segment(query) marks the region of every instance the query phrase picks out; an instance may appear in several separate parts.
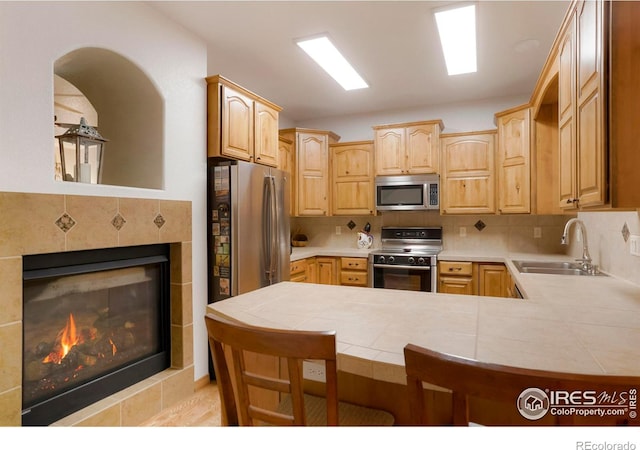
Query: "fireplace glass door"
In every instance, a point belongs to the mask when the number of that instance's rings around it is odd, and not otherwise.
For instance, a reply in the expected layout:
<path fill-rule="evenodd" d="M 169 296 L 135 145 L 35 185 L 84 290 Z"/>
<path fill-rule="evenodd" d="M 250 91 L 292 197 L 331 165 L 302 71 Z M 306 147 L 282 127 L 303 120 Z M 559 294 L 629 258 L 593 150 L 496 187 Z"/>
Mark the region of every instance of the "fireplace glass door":
<path fill-rule="evenodd" d="M 54 262 L 44 262 L 43 255 L 39 255 L 35 263 L 25 257 L 23 293 L 24 300 L 23 333 L 23 424 L 44 425 L 100 399 L 168 367 L 169 318 L 168 309 L 168 255 L 161 245 L 158 254 L 146 247 L 132 248 L 53 255 Z M 60 255 L 70 264 L 59 266 Z M 122 260 L 121 254 L 133 251 Z"/>

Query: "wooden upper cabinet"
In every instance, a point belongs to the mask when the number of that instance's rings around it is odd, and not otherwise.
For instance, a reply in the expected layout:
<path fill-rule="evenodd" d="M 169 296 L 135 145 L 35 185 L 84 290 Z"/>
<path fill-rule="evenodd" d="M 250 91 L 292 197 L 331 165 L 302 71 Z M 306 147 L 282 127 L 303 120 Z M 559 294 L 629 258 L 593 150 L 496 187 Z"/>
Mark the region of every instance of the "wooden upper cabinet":
<path fill-rule="evenodd" d="M 388 125 L 374 126 L 375 168 L 375 175 L 401 175 L 439 173 L 439 136 L 444 124 L 439 120 L 418 122 Z"/>
<path fill-rule="evenodd" d="M 577 43 L 576 86 L 577 182 L 576 191 L 580 208 L 604 205 L 607 201 L 607 183 L 606 144 L 605 103 L 602 98 L 605 92 L 604 81 L 604 72 L 606 68 L 603 55 L 605 44 L 603 33 L 604 15 L 604 3 L 600 1 L 582 1 L 577 4 L 576 15 Z"/>
<path fill-rule="evenodd" d="M 279 113 L 276 109 L 256 101 L 255 106 L 255 148 L 254 150 L 255 162 L 274 167 L 278 167 L 279 157 L 279 144 L 278 123 Z"/>
<path fill-rule="evenodd" d="M 497 173 L 498 209 L 500 213 L 531 213 L 531 165 L 530 160 L 531 138 L 531 118 L 529 105 L 520 107 L 496 114 L 498 130 Z"/>
<path fill-rule="evenodd" d="M 376 175 L 397 175 L 405 173 L 405 132 L 404 128 L 384 128 L 375 130 L 375 148 L 376 154 L 375 158 L 376 170 Z"/>
<path fill-rule="evenodd" d="M 291 166 L 291 170 L 293 182 L 291 196 L 295 205 L 295 216 L 330 216 L 329 151 L 329 145 L 338 141 L 340 137 L 331 132 L 300 128 L 292 128 L 279 131 L 282 144 L 282 139 L 291 141 L 293 145 L 292 153 L 294 160 Z"/>
<path fill-rule="evenodd" d="M 282 170 L 289 173 L 287 180 L 290 196 L 290 210 L 289 212 L 290 216 L 295 216 L 296 200 L 293 194 L 294 190 L 293 188 L 295 181 L 295 171 L 293 166 L 295 162 L 293 142 L 289 139 L 279 136 L 278 141 L 278 169 Z"/>
<path fill-rule="evenodd" d="M 221 137 L 222 141 L 221 152 L 223 155 L 242 160 L 250 161 L 253 155 L 254 143 L 254 127 L 253 100 L 247 96 L 229 87 L 223 85 L 220 87 L 222 91 L 222 103 L 221 107 L 222 117 L 222 130 Z"/>
<path fill-rule="evenodd" d="M 495 141 L 496 131 L 483 131 L 479 132 L 446 134 L 440 136 L 441 153 L 442 157 L 441 178 L 441 213 L 446 214 L 490 214 L 495 213 Z"/>
<path fill-rule="evenodd" d="M 608 200 L 606 135 L 606 103 L 603 99 L 606 66 L 604 58 L 605 40 L 603 30 L 605 18 L 605 3 L 601 1 L 578 1 L 573 5 L 565 27 L 560 35 L 558 100 L 559 116 L 559 206 L 564 210 L 603 206 Z"/>
<path fill-rule="evenodd" d="M 330 158 L 332 171 L 331 182 L 332 202 L 332 215 L 370 215 L 374 213 L 374 164 L 373 141 L 359 141 L 353 142 L 338 143 L 330 145 Z"/>
<path fill-rule="evenodd" d="M 255 162 L 266 165 L 276 167 L 278 163 L 278 119 L 281 108 L 219 75 L 206 77 L 208 96 L 208 114 L 207 121 L 208 135 L 207 144 L 209 157 L 220 157 L 251 162 Z"/>
<path fill-rule="evenodd" d="M 564 210 L 577 208 L 575 173 L 576 169 L 575 109 L 575 16 L 573 14 L 561 36 L 559 58 L 558 90 L 559 144 L 559 207 Z"/>
<path fill-rule="evenodd" d="M 329 207 L 329 185 L 328 162 L 328 144 L 326 135 L 322 135 L 306 133 L 302 133 L 298 135 L 297 152 L 297 163 L 298 215 L 319 216 L 328 215 Z"/>

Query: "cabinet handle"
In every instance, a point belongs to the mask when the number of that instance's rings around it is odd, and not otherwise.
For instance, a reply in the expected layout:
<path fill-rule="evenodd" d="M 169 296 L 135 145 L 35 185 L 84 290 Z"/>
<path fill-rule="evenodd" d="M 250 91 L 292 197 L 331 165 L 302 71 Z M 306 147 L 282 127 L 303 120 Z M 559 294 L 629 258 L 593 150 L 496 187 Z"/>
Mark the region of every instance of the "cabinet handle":
<path fill-rule="evenodd" d="M 461 271 L 462 269 L 462 267 L 451 267 L 450 266 L 449 271 Z"/>

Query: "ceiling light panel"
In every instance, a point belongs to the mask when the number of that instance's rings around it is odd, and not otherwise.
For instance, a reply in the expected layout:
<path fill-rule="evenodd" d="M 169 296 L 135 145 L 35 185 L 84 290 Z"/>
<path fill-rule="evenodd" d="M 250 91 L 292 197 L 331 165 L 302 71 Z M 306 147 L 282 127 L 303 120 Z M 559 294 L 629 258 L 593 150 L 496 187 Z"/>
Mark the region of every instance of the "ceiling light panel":
<path fill-rule="evenodd" d="M 436 10 L 434 13 L 447 68 L 448 74 L 453 75 L 475 72 L 477 71 L 476 44 L 476 22 L 475 11 L 476 9 L 474 4 L 467 4 L 463 6 L 444 10 Z"/>
<path fill-rule="evenodd" d="M 296 44 L 302 49 L 331 76 L 346 90 L 350 90 L 368 88 L 368 85 L 338 50 L 326 35 L 307 39 L 296 40 Z"/>

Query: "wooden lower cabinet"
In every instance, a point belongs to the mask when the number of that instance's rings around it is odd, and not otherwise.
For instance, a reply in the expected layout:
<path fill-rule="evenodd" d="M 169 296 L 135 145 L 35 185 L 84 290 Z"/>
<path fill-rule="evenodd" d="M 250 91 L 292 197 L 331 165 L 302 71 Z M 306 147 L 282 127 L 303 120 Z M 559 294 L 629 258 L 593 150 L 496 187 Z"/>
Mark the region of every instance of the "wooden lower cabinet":
<path fill-rule="evenodd" d="M 336 258 L 332 257 L 316 257 L 317 271 L 317 278 L 316 282 L 320 284 L 337 285 L 337 262 Z"/>
<path fill-rule="evenodd" d="M 302 282 L 332 285 L 368 286 L 367 262 L 367 258 L 347 257 L 318 256 L 290 262 L 290 281 L 295 282 Z"/>
<path fill-rule="evenodd" d="M 473 270 L 473 264 L 470 262 L 458 262 L 440 261 L 439 266 L 438 293 L 461 294 L 472 295 L 476 294 L 474 287 Z"/>
<path fill-rule="evenodd" d="M 517 298 L 515 284 L 506 267 L 503 263 L 467 262 L 440 261 L 438 275 L 438 293 L 474 295 Z"/>
<path fill-rule="evenodd" d="M 303 282 L 312 283 L 316 282 L 317 275 L 316 258 L 312 257 L 313 258 L 308 258 L 290 262 L 290 281 L 295 282 Z"/>
<path fill-rule="evenodd" d="M 340 285 L 359 286 L 364 287 L 368 286 L 367 258 L 362 258 L 342 257 L 340 264 Z"/>
<path fill-rule="evenodd" d="M 484 296 L 505 297 L 509 297 L 508 290 L 508 282 L 509 280 L 508 271 L 505 265 L 501 263 L 488 264 L 482 263 L 478 265 L 478 295 Z"/>

